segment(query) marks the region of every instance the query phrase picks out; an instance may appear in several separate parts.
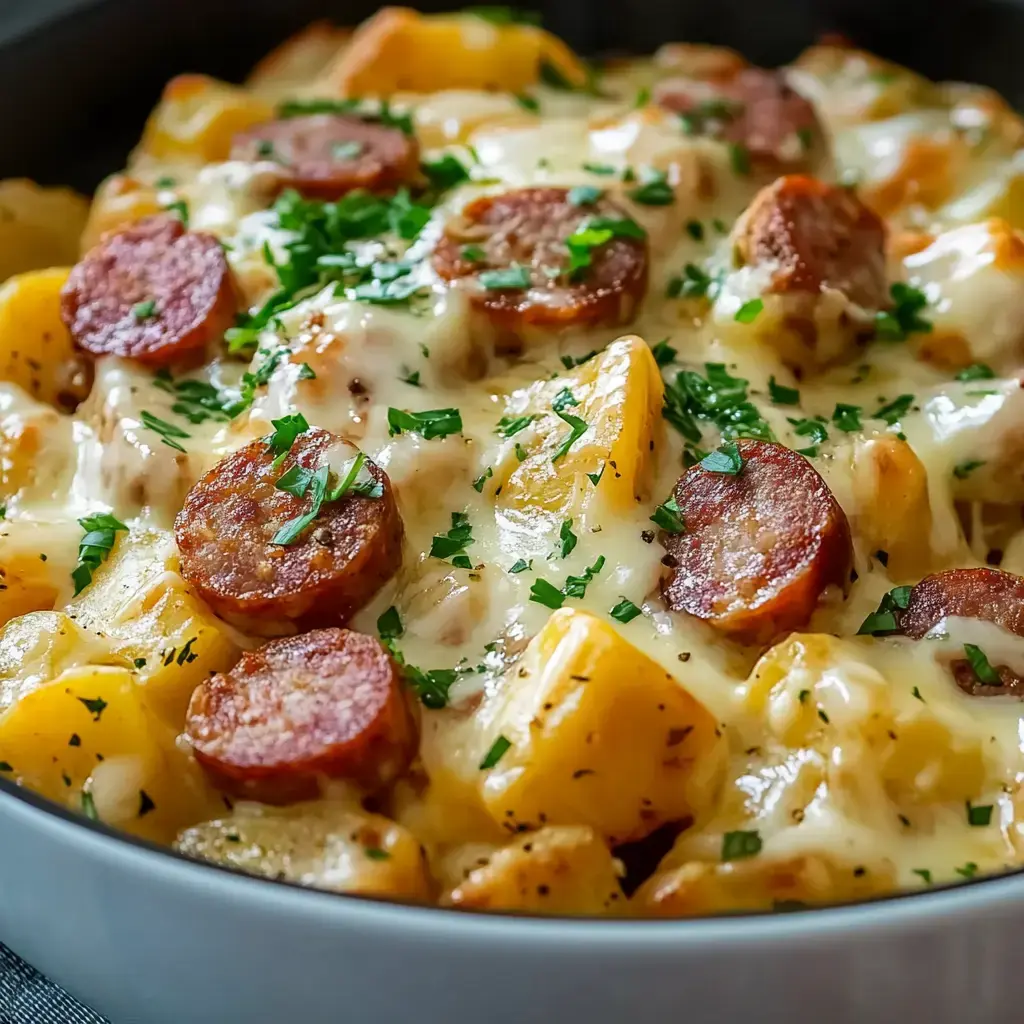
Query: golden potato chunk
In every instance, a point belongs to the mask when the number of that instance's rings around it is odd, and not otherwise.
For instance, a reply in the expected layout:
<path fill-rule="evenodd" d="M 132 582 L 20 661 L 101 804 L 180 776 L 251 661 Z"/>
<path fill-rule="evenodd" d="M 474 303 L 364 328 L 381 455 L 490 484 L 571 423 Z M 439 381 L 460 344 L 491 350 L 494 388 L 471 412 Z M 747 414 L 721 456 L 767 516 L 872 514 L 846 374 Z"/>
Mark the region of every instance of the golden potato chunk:
<path fill-rule="evenodd" d="M 226 671 L 237 661 L 240 651 L 225 626 L 191 590 L 177 572 L 177 554 L 171 535 L 160 530 L 138 529 L 118 542 L 108 560 L 93 574 L 93 582 L 68 606 L 80 625 L 104 634 L 113 652 L 135 667 L 138 683 L 145 691 L 147 703 L 173 727 L 180 730 L 193 688 L 214 672 Z"/>
<path fill-rule="evenodd" d="M 618 880 L 619 870 L 606 844 L 592 829 L 579 827 L 549 827 L 526 835 L 493 854 L 486 863 L 477 867 L 441 901 L 461 909 L 521 911 L 543 914 L 579 915 L 600 915 L 612 912 L 625 902 Z"/>
<path fill-rule="evenodd" d="M 633 508 L 648 488 L 651 463 L 661 434 L 662 379 L 647 343 L 634 335 L 614 341 L 604 352 L 566 374 L 531 386 L 511 399 L 507 416 L 536 415 L 532 424 L 512 437 L 527 454 L 520 460 L 508 445 L 510 457 L 487 484 L 492 491 L 500 485 L 499 506 L 515 516 L 547 515 L 558 520 L 591 504 L 595 496 L 609 509 L 620 513 Z M 555 458 L 573 432 L 573 426 L 557 414 L 553 406 L 584 422 L 588 428 L 574 440 L 565 453 Z M 587 474 L 601 475 L 597 485 Z M 565 402 L 566 389 L 575 404 Z"/>
<path fill-rule="evenodd" d="M 611 844 L 641 838 L 665 823 L 695 816 L 713 800 L 722 765 L 720 732 L 713 718 L 671 675 L 622 638 L 612 625 L 586 612 L 564 609 L 554 612 L 500 687 L 486 699 L 477 713 L 489 745 L 504 737 L 508 747 L 494 766 L 479 773 L 482 798 L 493 818 L 506 829 L 520 831 L 550 824 L 589 825 Z"/>
<path fill-rule="evenodd" d="M 159 213 L 163 208 L 158 200 L 157 190 L 125 174 L 114 174 L 105 179 L 97 189 L 81 239 L 80 248 L 83 255 L 95 246 L 106 234 L 120 230 L 139 220 Z"/>
<path fill-rule="evenodd" d="M 160 102 L 148 119 L 140 144 L 132 155 L 132 165 L 144 157 L 159 161 L 181 161 L 205 163 L 227 160 L 235 134 L 274 117 L 274 108 L 271 103 L 240 88 L 203 75 L 185 74 L 173 78 L 166 87 Z"/>
<path fill-rule="evenodd" d="M 544 67 L 574 87 L 585 87 L 588 79 L 587 69 L 563 42 L 538 27 L 517 23 L 498 25 L 472 14 L 422 15 L 408 8 L 388 7 L 381 10 L 357 29 L 350 43 L 322 76 L 322 85 L 339 96 L 388 95 L 398 92 L 433 92 L 446 89 L 464 89 L 518 92 L 539 81 Z"/>
<path fill-rule="evenodd" d="M 77 259 L 79 239 L 87 216 L 88 202 L 72 190 L 64 188 L 44 188 L 26 179 L 7 179 L 0 182 L 0 283 L 12 275 L 47 267 L 69 265 Z"/>
<path fill-rule="evenodd" d="M 67 267 L 26 272 L 10 278 L 0 289 L 0 380 L 17 384 L 34 398 L 63 411 L 72 411 L 87 396 L 92 379 L 91 364 L 75 347 L 61 317 L 60 293 L 69 273 Z"/>
<path fill-rule="evenodd" d="M 249 804 L 239 806 L 232 815 L 200 824 L 181 832 L 174 845 L 183 853 L 255 874 L 326 890 L 415 901 L 428 899 L 431 888 L 420 846 L 410 832 L 384 817 L 362 811 L 358 806 L 338 805 L 324 800 L 283 809 Z"/>
<path fill-rule="evenodd" d="M 148 708 L 130 670 L 125 668 L 92 666 L 70 669 L 22 695 L 0 718 L 0 760 L 9 766 L 11 776 L 18 782 L 67 807 L 145 837 L 168 842 L 182 827 L 215 813 L 217 798 L 191 760 L 175 746 L 175 731 L 166 727 Z"/>
<path fill-rule="evenodd" d="M 265 96 L 285 96 L 289 90 L 309 83 L 334 59 L 352 36 L 352 29 L 337 27 L 324 19 L 310 24 L 281 43 L 255 65 L 244 83 L 248 89 Z"/>

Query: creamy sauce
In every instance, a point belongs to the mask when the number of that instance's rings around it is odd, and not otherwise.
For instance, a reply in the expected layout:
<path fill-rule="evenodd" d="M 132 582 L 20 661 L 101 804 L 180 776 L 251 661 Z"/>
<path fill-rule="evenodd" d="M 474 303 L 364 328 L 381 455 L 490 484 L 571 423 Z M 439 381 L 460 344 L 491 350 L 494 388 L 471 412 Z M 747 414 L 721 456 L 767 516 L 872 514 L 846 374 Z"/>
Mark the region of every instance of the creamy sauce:
<path fill-rule="evenodd" d="M 147 369 L 110 357 L 97 360 L 92 394 L 71 418 L 29 399 L 16 385 L 0 385 L 0 472 L 7 517 L 0 525 L 0 566 L 26 589 L 24 562 L 33 558 L 37 598 L 5 615 L 69 605 L 83 514 L 110 511 L 136 531 L 150 527 L 166 538 L 190 486 L 225 455 L 272 429 L 270 421 L 294 412 L 353 441 L 389 474 L 407 531 L 404 569 L 350 625 L 375 636 L 378 616 L 394 604 L 403 619 L 402 655 L 423 669 L 475 668 L 452 685 L 449 708 L 423 711 L 422 764 L 434 783 L 428 792 L 396 794 L 391 814 L 425 843 L 434 863 L 503 839 L 499 829 L 451 806 L 479 802 L 480 761 L 494 737 L 491 696 L 515 684 L 514 659 L 547 622 L 551 609 L 529 598 L 538 577 L 558 588 L 603 558 L 584 595 L 565 606 L 600 617 L 707 709 L 722 731 L 729 766 L 662 868 L 719 861 L 724 833 L 757 831 L 766 863 L 811 856 L 879 877 L 881 889 L 950 879 L 1019 862 L 1018 789 L 1024 745 L 1023 705 L 1007 698 L 969 698 L 955 686 L 948 665 L 969 642 L 1024 675 L 1024 641 L 985 623 L 954 619 L 925 641 L 854 636 L 887 591 L 938 569 L 979 565 L 987 550 L 980 504 L 1024 501 L 1019 462 L 1024 413 L 1019 382 L 1024 263 L 999 257 L 999 238 L 1014 231 L 986 218 L 1001 210 L 1021 159 L 1000 149 L 972 158 L 949 109 L 932 100 L 876 120 L 865 114 L 864 71 L 823 76 L 808 65 L 794 78 L 819 105 L 833 134 L 838 174 L 855 174 L 869 191 L 899 177 L 916 140 L 950 153 L 949 182 L 890 210 L 892 227 L 927 227 L 930 243 L 891 265 L 891 277 L 923 289 L 934 336 L 955 337 L 995 378 L 965 382 L 920 349 L 932 335 L 870 345 L 817 374 L 796 381 L 759 325 L 736 322 L 736 310 L 765 290 L 769 271 L 733 271 L 728 231 L 763 180 L 734 172 L 725 145 L 684 135 L 677 118 L 649 106 L 631 110 L 637 84 L 651 79 L 650 65 L 636 63 L 608 79 L 619 97 L 589 100 L 538 87 L 539 117 L 505 97 L 465 90 L 409 98 L 430 159 L 449 151 L 469 168 L 472 179 L 445 194 L 409 251 L 394 239 L 362 245 L 361 258 L 407 258 L 423 293 L 410 307 L 355 302 L 329 286 L 310 294 L 261 334 L 251 373 L 282 347 L 288 351 L 240 418 L 188 423 Z M 857 577 L 846 597 L 828 590 L 806 630 L 766 652 L 723 642 L 705 623 L 667 610 L 659 594 L 663 551 L 649 518 L 682 473 L 682 438 L 667 424 L 653 423 L 654 450 L 623 452 L 650 465 L 625 503 L 604 485 L 555 494 L 558 483 L 537 473 L 516 489 L 520 446 L 531 454 L 569 428 L 543 414 L 510 439 L 494 432 L 500 416 L 539 412 L 564 385 L 594 404 L 588 428 L 573 451 L 599 450 L 598 419 L 607 416 L 614 440 L 639 413 L 637 360 L 610 361 L 597 381 L 588 377 L 622 332 L 603 330 L 538 337 L 515 362 L 496 358 L 474 336 L 467 296 L 437 279 L 427 258 L 445 222 L 476 197 L 534 184 L 604 187 L 649 234 L 651 265 L 649 294 L 628 333 L 678 352 L 663 377 L 718 362 L 749 382 L 749 397 L 782 443 L 797 449 L 812 444 L 790 421 L 821 416 L 829 434 L 811 458 L 852 521 Z M 192 226 L 218 235 L 253 313 L 277 282 L 264 254 L 283 261 L 290 236 L 266 207 L 266 166 L 223 162 L 200 167 L 142 156 L 135 173 L 154 182 L 166 171 L 178 181 L 161 201 L 187 200 Z M 88 780 L 102 817 L 125 822 L 145 771 L 128 755 L 100 766 Z M 904 478 L 878 475 L 879 445 L 906 440 L 921 470 L 922 504 L 916 510 L 892 504 Z M 464 430 L 439 440 L 389 432 L 388 407 L 415 411 L 457 407 Z M 663 207 L 633 203 L 619 179 L 626 167 L 662 170 L 676 197 Z M 471 569 L 456 568 L 427 554 L 458 511 L 472 524 Z M 712 304 L 666 298 L 667 285 L 691 263 L 723 278 Z M 246 366 L 219 352 L 193 376 L 234 394 Z M 862 426 L 846 432 L 830 421 L 837 402 L 862 407 Z M 179 452 L 146 425 L 143 411 L 182 428 Z M 768 387 L 770 379 L 800 389 L 799 406 L 773 404 Z M 871 414 L 903 394 L 914 398 L 892 424 Z M 644 612 L 626 623 L 609 620 L 609 611 L 625 598 Z M 969 824 L 965 802 L 994 808 L 988 828 Z M 1000 545 L 1024 568 L 1024 541 L 1016 530 Z M 316 883 L 336 886 L 353 871 L 347 858 Z M 578 542 L 562 558 L 559 531 L 568 518 Z M 568 371 L 562 361 L 595 350 L 604 354 Z M 888 567 L 878 556 L 879 536 L 894 540 Z M 703 423 L 705 450 L 717 443 L 714 427 Z M 172 554 L 164 571 L 180 584 Z"/>

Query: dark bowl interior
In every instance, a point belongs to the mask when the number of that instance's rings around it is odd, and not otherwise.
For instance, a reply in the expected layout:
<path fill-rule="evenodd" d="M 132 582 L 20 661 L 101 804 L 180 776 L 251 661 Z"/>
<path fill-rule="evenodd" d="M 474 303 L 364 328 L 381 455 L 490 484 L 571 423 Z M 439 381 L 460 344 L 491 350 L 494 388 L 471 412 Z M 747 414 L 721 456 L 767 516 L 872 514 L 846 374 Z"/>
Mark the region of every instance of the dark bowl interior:
<path fill-rule="evenodd" d="M 355 24 L 377 7 L 362 0 L 189 0 L 0 0 L 0 126 L 5 142 L 0 149 L 0 177 L 28 176 L 45 183 L 68 183 L 89 191 L 104 174 L 121 167 L 164 83 L 177 72 L 200 71 L 238 81 L 255 60 L 296 29 L 317 18 L 329 17 L 342 24 Z M 673 0 L 645 0 L 642 7 L 604 0 L 551 0 L 538 4 L 546 25 L 583 53 L 647 52 L 669 39 L 729 44 L 760 64 L 784 63 L 825 32 L 840 32 L 860 45 L 933 77 L 981 82 L 995 87 L 1017 105 L 1024 103 L 1024 72 L 1017 52 L 1024 37 L 1024 6 L 1004 0 L 723 0 L 686 4 Z M 453 3 L 419 4 L 427 10 L 450 9 Z"/>

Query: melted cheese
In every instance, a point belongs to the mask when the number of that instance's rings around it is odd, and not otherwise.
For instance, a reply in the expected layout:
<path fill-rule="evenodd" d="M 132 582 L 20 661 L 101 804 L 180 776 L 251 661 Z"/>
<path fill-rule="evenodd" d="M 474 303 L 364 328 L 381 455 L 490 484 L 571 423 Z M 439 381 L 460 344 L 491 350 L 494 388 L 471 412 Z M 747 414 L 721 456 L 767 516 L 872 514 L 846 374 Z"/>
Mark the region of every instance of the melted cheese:
<path fill-rule="evenodd" d="M 797 383 L 754 326 L 735 323 L 736 309 L 765 291 L 765 272 L 730 272 L 731 246 L 718 223 L 730 228 L 761 182 L 733 172 L 726 146 L 682 134 L 677 119 L 649 107 L 631 110 L 633 83 L 652 78 L 646 63 L 610 77 L 614 95 L 594 99 L 539 89 L 541 116 L 533 116 L 505 95 L 460 91 L 399 99 L 416 107 L 416 127 L 432 157 L 450 152 L 471 167 L 472 180 L 445 194 L 408 254 L 426 297 L 410 308 L 367 305 L 322 289 L 283 314 L 262 334 L 252 370 L 279 348 L 288 349 L 249 410 L 233 422 L 186 423 L 147 370 L 115 358 L 97 359 L 92 394 L 72 417 L 38 404 L 13 385 L 0 385 L 0 473 L 7 518 L 0 526 L 0 566 L 24 599 L 16 614 L 67 604 L 83 514 L 109 510 L 137 529 L 168 532 L 190 486 L 220 459 L 292 412 L 354 441 L 391 476 L 406 529 L 405 567 L 351 625 L 375 635 L 377 616 L 395 604 L 406 628 L 400 644 L 407 663 L 425 668 L 477 667 L 453 685 L 448 709 L 423 711 L 421 761 L 432 783 L 426 792 L 400 784 L 390 810 L 425 844 L 435 864 L 503 840 L 475 809 L 481 741 L 489 725 L 476 711 L 482 697 L 513 680 L 515 658 L 547 622 L 551 610 L 529 598 L 539 576 L 558 587 L 604 558 L 584 596 L 566 605 L 604 618 L 625 597 L 645 613 L 614 628 L 709 710 L 726 738 L 729 766 L 711 811 L 684 833 L 661 869 L 720 860 L 724 832 L 758 831 L 766 863 L 811 856 L 887 878 L 886 885 L 920 886 L 923 870 L 936 880 L 1019 862 L 1016 798 L 1024 736 L 1020 703 L 967 697 L 952 682 L 947 663 L 969 642 L 1024 674 L 1024 642 L 980 622 L 947 622 L 944 639 L 855 638 L 859 624 L 893 585 L 911 580 L 888 573 L 874 537 L 888 529 L 916 545 L 928 570 L 975 565 L 986 550 L 981 513 L 969 538 L 955 501 L 1020 502 L 1024 485 L 994 467 L 1018 465 L 1024 398 L 1017 380 L 1024 295 L 1020 264 L 999 259 L 997 234 L 1019 247 L 1008 189 L 1016 187 L 1021 153 L 974 154 L 951 115 L 908 74 L 896 108 L 871 121 L 878 88 L 865 84 L 870 64 L 840 73 L 804 68 L 801 81 L 828 119 L 840 172 L 855 172 L 892 222 L 927 225 L 934 241 L 904 260 L 896 275 L 925 290 L 935 334 L 963 339 L 971 362 L 991 362 L 997 379 L 961 383 L 942 359 L 922 358 L 928 335 L 903 343 L 876 342 L 849 360 Z M 659 595 L 663 550 L 654 536 L 650 514 L 671 492 L 682 469 L 682 438 L 660 424 L 640 492 L 627 508 L 602 499 L 571 507 L 575 550 L 560 558 L 558 534 L 566 512 L 544 512 L 544 483 L 526 511 L 496 499 L 495 486 L 518 466 L 516 447 L 539 443 L 536 424 L 507 440 L 494 432 L 501 415 L 526 412 L 540 383 L 567 374 L 562 358 L 607 349 L 617 332 L 597 330 L 536 338 L 517 362 L 498 361 L 473 338 L 466 294 L 438 280 L 426 258 L 445 221 L 474 197 L 540 184 L 607 187 L 649 234 L 652 265 L 648 297 L 630 331 L 652 345 L 665 339 L 679 354 L 664 376 L 718 362 L 750 383 L 750 398 L 783 444 L 805 447 L 789 419 L 831 415 L 838 402 L 863 407 L 863 429 L 847 434 L 832 423 L 813 461 L 853 523 L 857 576 L 846 598 L 830 589 L 803 634 L 764 652 L 723 642 L 703 622 L 666 610 Z M 264 253 L 283 259 L 290 238 L 266 207 L 266 165 L 159 163 L 147 157 L 135 170 L 146 181 L 175 177 L 159 201 L 186 200 L 193 226 L 219 235 L 248 304 L 255 311 L 277 281 Z M 895 440 L 905 438 L 923 472 L 921 523 L 886 523 L 887 493 L 875 460 Z M 420 410 L 458 407 L 464 431 L 438 440 L 388 432 L 388 407 Z M 665 296 L 668 283 L 689 263 L 723 272 L 723 283 L 711 308 Z M 670 206 L 639 206 L 618 185 L 626 167 L 660 169 L 676 192 Z M 455 511 L 472 523 L 471 570 L 429 557 L 431 538 L 448 530 Z M 103 805 L 122 819 L 140 768 L 110 763 L 94 776 Z M 194 376 L 231 390 L 246 367 L 219 354 Z M 188 435 L 178 452 L 144 424 L 143 411 L 181 426 Z M 904 393 L 915 396 L 909 410 L 891 426 L 869 414 Z M 801 389 L 798 408 L 770 402 L 770 378 Z M 964 801 L 994 807 L 991 827 L 969 826 Z M 1024 569 L 1024 533 L 1007 541 L 1007 566 Z M 360 249 L 367 260 L 386 254 L 384 242 Z M 971 461 L 985 464 L 961 479 L 954 470 Z M 490 468 L 494 482 L 477 490 L 471 484 Z M 531 571 L 509 572 L 518 560 L 533 560 Z M 614 175 L 597 174 L 583 165 L 610 165 Z M 24 563 L 46 566 L 28 582 Z M 980 221 L 997 210 L 1010 224 Z M 933 161 L 921 179 L 921 152 Z"/>

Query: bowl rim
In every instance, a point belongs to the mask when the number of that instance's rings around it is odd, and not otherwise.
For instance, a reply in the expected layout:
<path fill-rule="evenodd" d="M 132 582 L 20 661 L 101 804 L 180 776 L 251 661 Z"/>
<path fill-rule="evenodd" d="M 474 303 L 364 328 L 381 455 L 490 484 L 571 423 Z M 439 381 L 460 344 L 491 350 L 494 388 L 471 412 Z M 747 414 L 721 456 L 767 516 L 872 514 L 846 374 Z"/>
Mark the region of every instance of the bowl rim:
<path fill-rule="evenodd" d="M 136 862 L 135 867 L 163 875 L 166 880 L 216 887 L 217 880 L 243 897 L 297 912 L 314 911 L 329 918 L 347 918 L 354 912 L 383 925 L 390 919 L 405 928 L 415 925 L 426 928 L 436 921 L 470 932 L 482 928 L 490 934 L 495 927 L 510 937 L 552 937 L 559 934 L 596 943 L 628 933 L 631 943 L 641 938 L 703 941 L 716 934 L 723 939 L 751 941 L 776 940 L 787 934 L 803 937 L 850 931 L 923 919 L 933 920 L 970 909 L 975 911 L 1009 905 L 1013 898 L 1024 898 L 1024 866 L 1002 872 L 851 901 L 800 906 L 778 910 L 750 910 L 702 916 L 658 919 L 630 917 L 544 915 L 521 912 L 463 909 L 396 900 L 378 896 L 322 890 L 285 879 L 262 877 L 228 865 L 194 857 L 80 814 L 6 778 L 0 777 L 0 802 L 17 806 L 20 816 L 72 841 L 91 845 L 99 857 Z"/>

